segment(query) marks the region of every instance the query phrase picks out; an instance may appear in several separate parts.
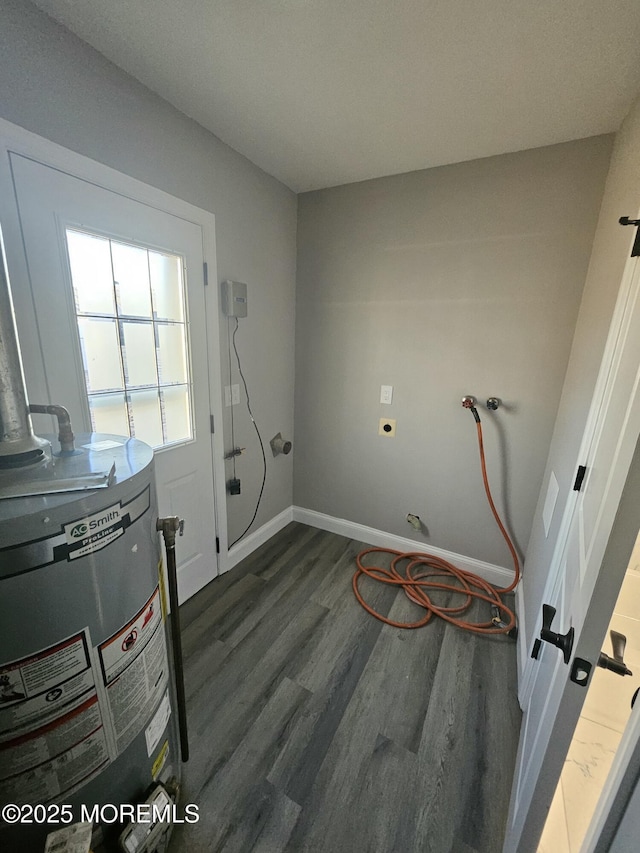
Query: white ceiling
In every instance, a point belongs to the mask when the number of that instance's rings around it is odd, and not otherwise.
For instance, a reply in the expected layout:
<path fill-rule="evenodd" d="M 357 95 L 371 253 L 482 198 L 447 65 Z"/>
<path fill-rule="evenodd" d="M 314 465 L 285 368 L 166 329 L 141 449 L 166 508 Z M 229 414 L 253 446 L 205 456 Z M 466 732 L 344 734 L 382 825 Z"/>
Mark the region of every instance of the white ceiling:
<path fill-rule="evenodd" d="M 561 142 L 617 130 L 640 86 L 640 3 L 636 0 L 34 0 L 40 7 L 137 79 L 297 192 Z"/>

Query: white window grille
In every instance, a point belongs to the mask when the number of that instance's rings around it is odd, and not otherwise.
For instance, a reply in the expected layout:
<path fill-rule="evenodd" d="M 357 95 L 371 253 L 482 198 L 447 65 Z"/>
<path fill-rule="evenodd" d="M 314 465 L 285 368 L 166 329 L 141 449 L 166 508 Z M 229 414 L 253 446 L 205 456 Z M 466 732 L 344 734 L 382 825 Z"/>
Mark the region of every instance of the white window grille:
<path fill-rule="evenodd" d="M 184 268 L 181 256 L 139 246 L 68 227 L 66 237 L 88 402 L 93 431 L 127 435 L 140 439 L 157 448 L 193 439 L 192 395 L 188 350 L 188 327 L 186 314 Z"/>

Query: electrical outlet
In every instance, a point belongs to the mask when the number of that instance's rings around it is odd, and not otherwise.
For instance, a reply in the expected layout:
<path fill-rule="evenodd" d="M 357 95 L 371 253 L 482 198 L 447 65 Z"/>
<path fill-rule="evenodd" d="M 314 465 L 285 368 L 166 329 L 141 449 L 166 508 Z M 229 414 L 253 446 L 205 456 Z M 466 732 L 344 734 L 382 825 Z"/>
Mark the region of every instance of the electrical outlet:
<path fill-rule="evenodd" d="M 224 386 L 224 403 L 225 407 L 229 407 L 233 405 L 238 405 L 240 402 L 240 389 L 239 384 L 234 384 L 230 386 Z"/>
<path fill-rule="evenodd" d="M 387 385 L 381 385 L 380 403 L 389 405 L 392 403 L 393 391 L 393 386 Z"/>
<path fill-rule="evenodd" d="M 382 436 L 391 437 L 395 437 L 396 433 L 396 419 L 380 418 L 379 423 L 379 427 L 378 434 Z"/>

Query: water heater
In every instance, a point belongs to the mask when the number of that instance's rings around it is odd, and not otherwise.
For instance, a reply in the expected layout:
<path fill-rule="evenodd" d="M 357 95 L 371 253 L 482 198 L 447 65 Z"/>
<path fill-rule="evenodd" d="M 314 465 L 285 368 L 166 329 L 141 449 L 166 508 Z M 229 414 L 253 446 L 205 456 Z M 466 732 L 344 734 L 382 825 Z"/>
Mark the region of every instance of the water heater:
<path fill-rule="evenodd" d="M 24 819 L 33 806 L 30 822 L 0 823 L 0 850 L 42 853 L 47 833 L 62 826 L 61 806 L 79 822 L 87 809 L 97 815 L 96 834 L 105 840 L 99 850 L 116 851 L 121 824 L 100 820 L 100 807 L 143 802 L 154 782 L 175 790 L 180 778 L 180 752 L 172 661 L 168 643 L 167 613 L 155 493 L 153 450 L 134 438 L 91 433 L 74 437 L 66 410 L 60 406 L 31 406 L 27 404 L 8 281 L 0 256 L 0 807 L 15 805 Z M 59 437 L 35 437 L 28 411 L 49 411 L 58 417 Z"/>
<path fill-rule="evenodd" d="M 53 457 L 35 470 L 0 470 L 0 594 L 1 620 L 0 649 L 0 803 L 71 804 L 75 820 L 81 819 L 81 805 L 117 804 L 139 800 L 151 783 L 180 777 L 171 674 L 165 629 L 166 605 L 163 590 L 151 448 L 138 440 L 90 433 L 76 438 L 77 451 L 68 456 Z M 0 827 L 0 849 L 41 852 L 46 832 L 25 824 Z M 17 495 L 42 488 L 46 493 Z M 105 835 L 114 834 L 119 827 L 109 826 Z"/>

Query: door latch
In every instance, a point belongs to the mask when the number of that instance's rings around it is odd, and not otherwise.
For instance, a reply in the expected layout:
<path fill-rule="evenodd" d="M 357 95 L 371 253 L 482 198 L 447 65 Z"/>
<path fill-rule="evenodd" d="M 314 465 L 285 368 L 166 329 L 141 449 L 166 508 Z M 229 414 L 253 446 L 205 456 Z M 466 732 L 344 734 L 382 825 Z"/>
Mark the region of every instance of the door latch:
<path fill-rule="evenodd" d="M 542 613 L 542 627 L 540 633 L 540 638 L 535 641 L 532 653 L 532 657 L 536 658 L 538 657 L 542 642 L 547 642 L 559 648 L 563 653 L 564 664 L 568 664 L 570 659 L 574 640 L 574 629 L 572 626 L 565 635 L 559 634 L 550 630 L 552 621 L 556 613 L 556 609 L 548 604 L 543 604 Z"/>
<path fill-rule="evenodd" d="M 571 670 L 570 680 L 581 686 L 586 686 L 588 681 L 592 666 L 591 662 L 579 657 L 575 657 Z"/>
<path fill-rule="evenodd" d="M 627 640 L 625 635 L 611 629 L 610 634 L 613 652 L 613 657 L 611 657 L 601 650 L 597 664 L 600 667 L 604 668 L 622 676 L 634 674 L 628 668 L 624 662 L 624 654 Z"/>
<path fill-rule="evenodd" d="M 613 658 L 601 651 L 597 662 L 597 666 L 607 669 L 621 676 L 633 674 L 623 661 L 626 644 L 626 637 L 621 633 L 611 630 L 610 634 L 613 651 Z M 586 686 L 592 667 L 591 662 L 576 656 L 573 663 L 570 680 L 582 686 Z M 640 688 L 631 700 L 632 709 Z"/>

